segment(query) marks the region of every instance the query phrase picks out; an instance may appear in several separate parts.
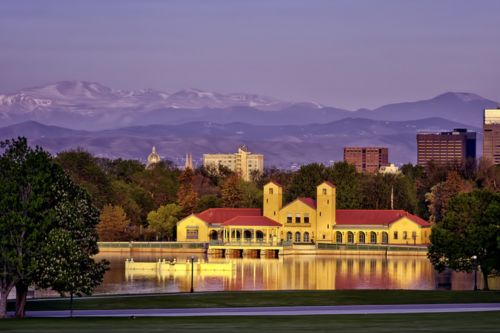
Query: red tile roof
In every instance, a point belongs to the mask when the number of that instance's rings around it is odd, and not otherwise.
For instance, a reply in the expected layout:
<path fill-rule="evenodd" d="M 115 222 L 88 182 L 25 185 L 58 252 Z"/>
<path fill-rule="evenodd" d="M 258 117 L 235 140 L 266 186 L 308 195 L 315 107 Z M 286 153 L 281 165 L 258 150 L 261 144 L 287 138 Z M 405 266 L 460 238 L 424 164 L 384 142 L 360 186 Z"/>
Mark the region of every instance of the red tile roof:
<path fill-rule="evenodd" d="M 403 210 L 336 210 L 336 225 L 388 225 L 398 220 L 403 217 L 406 217 L 421 226 L 427 227 L 431 225 L 430 223 L 415 215 L 409 213 Z"/>
<path fill-rule="evenodd" d="M 227 221 L 222 225 L 227 226 L 260 226 L 279 227 L 282 225 L 281 224 L 266 217 L 262 216 L 237 216 Z"/>
<path fill-rule="evenodd" d="M 316 201 L 314 199 L 305 197 L 300 197 L 296 199 L 304 203 L 314 209 L 316 209 Z"/>
<path fill-rule="evenodd" d="M 326 184 L 332 187 L 336 187 L 335 186 L 332 182 L 328 181 L 325 181 L 320 184 L 321 185 L 322 184 Z"/>
<path fill-rule="evenodd" d="M 211 208 L 202 212 L 194 215 L 202 220 L 210 224 L 215 223 L 223 223 L 235 217 L 240 216 L 261 216 L 261 209 L 255 208 Z"/>

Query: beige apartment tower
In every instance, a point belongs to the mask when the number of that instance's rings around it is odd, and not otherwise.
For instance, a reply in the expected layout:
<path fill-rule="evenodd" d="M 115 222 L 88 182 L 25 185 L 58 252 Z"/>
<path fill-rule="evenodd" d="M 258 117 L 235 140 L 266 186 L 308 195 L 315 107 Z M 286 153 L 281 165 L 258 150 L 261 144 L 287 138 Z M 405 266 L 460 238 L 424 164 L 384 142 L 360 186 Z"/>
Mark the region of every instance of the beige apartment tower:
<path fill-rule="evenodd" d="M 250 181 L 253 173 L 257 173 L 262 174 L 264 169 L 264 156 L 261 154 L 254 154 L 248 151 L 247 147 L 244 145 L 239 147 L 237 153 L 229 154 L 203 154 L 203 163 L 204 167 L 209 168 L 209 167 L 216 168 L 221 165 L 237 173 L 244 181 Z"/>
<path fill-rule="evenodd" d="M 495 164 L 500 164 L 500 108 L 495 109 L 484 109 L 483 126 L 483 158 L 492 162 Z"/>

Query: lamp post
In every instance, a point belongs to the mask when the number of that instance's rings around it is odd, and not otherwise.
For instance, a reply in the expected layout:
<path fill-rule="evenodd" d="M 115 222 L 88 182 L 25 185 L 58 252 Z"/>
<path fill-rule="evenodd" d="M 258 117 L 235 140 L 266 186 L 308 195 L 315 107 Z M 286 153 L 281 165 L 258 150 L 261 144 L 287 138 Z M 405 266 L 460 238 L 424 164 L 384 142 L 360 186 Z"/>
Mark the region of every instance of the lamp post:
<path fill-rule="evenodd" d="M 194 256 L 191 256 L 191 284 L 190 293 L 193 293 L 194 291 L 193 285 L 194 277 Z"/>
<path fill-rule="evenodd" d="M 474 272 L 474 289 L 472 290 L 476 291 L 478 290 L 477 285 L 477 256 L 475 255 L 474 254 L 471 258 L 473 262 Z"/>

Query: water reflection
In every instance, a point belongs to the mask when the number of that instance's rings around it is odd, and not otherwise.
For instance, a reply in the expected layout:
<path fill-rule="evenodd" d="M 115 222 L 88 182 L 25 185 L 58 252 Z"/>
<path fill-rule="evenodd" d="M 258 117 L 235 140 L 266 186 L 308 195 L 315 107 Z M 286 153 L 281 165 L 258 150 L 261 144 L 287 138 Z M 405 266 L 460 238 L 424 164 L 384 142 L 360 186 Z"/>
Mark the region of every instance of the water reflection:
<path fill-rule="evenodd" d="M 362 256 L 289 256 L 279 259 L 223 259 L 207 258 L 209 262 L 218 262 L 232 261 L 237 269 L 229 272 L 194 272 L 194 286 L 196 291 L 306 289 L 310 290 L 333 289 L 420 289 L 424 290 L 439 289 L 471 290 L 473 285 L 473 275 L 469 274 L 450 272 L 439 274 L 435 272 L 426 257 L 400 257 Z M 120 254 L 101 254 L 98 258 L 107 258 L 111 263 L 111 270 L 107 272 L 104 282 L 95 293 L 144 293 L 190 291 L 190 272 L 182 272 L 158 274 L 154 271 L 134 271 L 126 272 L 124 262 L 128 256 Z M 140 253 L 133 256 L 135 261 L 156 261 L 161 258 L 174 259 L 165 255 Z M 490 288 L 498 287 L 498 279 L 492 280 Z M 176 256 L 177 261 L 184 262 L 188 256 Z M 196 259 L 204 259 L 201 255 Z"/>

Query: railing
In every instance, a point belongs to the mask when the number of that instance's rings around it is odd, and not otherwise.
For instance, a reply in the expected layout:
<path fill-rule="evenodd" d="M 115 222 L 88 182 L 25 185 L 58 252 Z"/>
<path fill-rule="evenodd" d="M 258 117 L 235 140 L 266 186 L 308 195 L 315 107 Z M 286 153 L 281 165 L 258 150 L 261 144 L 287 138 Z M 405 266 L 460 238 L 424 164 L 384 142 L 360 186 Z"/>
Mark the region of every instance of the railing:
<path fill-rule="evenodd" d="M 180 249 L 184 248 L 189 249 L 200 249 L 206 247 L 206 243 L 191 243 L 185 242 L 187 243 L 179 242 L 98 242 L 99 249 L 114 248 L 125 248 L 136 249 L 141 248 L 162 249 L 160 248 L 169 249 Z"/>
<path fill-rule="evenodd" d="M 249 246 L 273 246 L 284 247 L 291 246 L 291 243 L 282 241 L 276 242 L 271 242 L 247 240 L 239 240 L 228 242 L 230 241 L 216 240 L 211 240 L 208 245 L 215 246 L 244 246 L 242 247 Z"/>
<path fill-rule="evenodd" d="M 318 249 L 339 250 L 354 250 L 358 251 L 367 250 L 390 251 L 395 251 L 418 252 L 427 252 L 428 249 L 427 246 L 394 245 L 374 244 L 336 244 L 318 243 Z"/>

